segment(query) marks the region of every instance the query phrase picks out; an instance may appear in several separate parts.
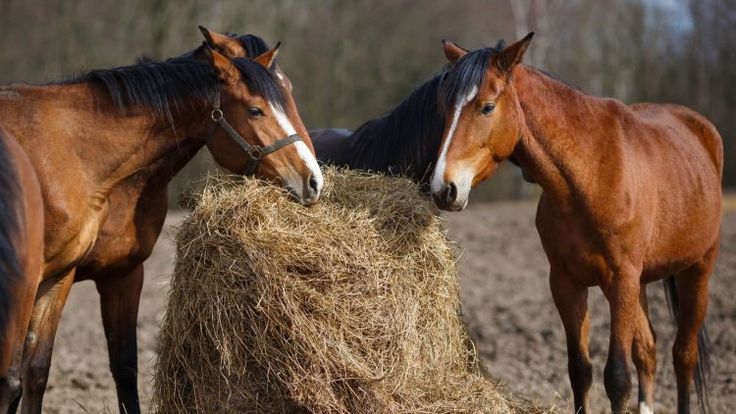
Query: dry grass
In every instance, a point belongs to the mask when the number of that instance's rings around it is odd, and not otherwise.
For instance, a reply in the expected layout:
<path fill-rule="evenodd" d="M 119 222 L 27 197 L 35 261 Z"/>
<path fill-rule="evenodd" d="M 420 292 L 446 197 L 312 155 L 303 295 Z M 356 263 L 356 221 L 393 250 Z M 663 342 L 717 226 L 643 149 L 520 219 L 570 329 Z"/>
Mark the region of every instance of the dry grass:
<path fill-rule="evenodd" d="M 161 329 L 154 382 L 156 412 L 359 413 L 470 413 L 543 412 L 541 408 L 502 389 L 478 373 L 476 356 L 461 322 L 454 247 L 449 243 L 437 212 L 408 180 L 328 169 L 321 203 L 308 209 L 291 201 L 281 189 L 258 181 L 229 177 L 211 178 L 190 204 L 193 210 L 179 230 L 176 268 L 171 282 L 169 306 Z"/>

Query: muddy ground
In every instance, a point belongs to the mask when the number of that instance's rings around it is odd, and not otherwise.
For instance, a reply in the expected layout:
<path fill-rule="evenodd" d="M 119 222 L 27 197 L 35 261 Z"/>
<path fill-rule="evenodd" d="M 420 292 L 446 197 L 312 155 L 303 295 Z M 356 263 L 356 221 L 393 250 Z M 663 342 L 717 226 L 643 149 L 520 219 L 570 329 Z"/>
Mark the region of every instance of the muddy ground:
<path fill-rule="evenodd" d="M 476 205 L 461 213 L 446 216 L 451 237 L 460 241 L 465 249 L 460 262 L 463 306 L 469 325 L 479 340 L 477 345 L 482 359 L 492 373 L 512 389 L 532 398 L 564 408 L 569 406 L 570 394 L 566 370 L 566 353 L 562 326 L 552 302 L 547 283 L 547 263 L 534 227 L 535 202 Z M 101 325 L 98 298 L 93 283 L 83 282 L 73 288 L 58 334 L 44 412 L 52 413 L 117 412 L 114 385 L 107 368 L 107 354 Z M 709 312 L 709 329 L 715 352 L 714 370 L 710 385 L 710 399 L 715 413 L 736 413 L 736 214 L 731 212 L 724 217 L 721 252 L 716 273 L 711 282 L 711 300 Z M 144 286 L 139 321 L 140 388 L 143 407 L 147 411 L 151 396 L 151 367 L 159 321 L 163 314 L 167 278 L 170 272 L 174 254 L 171 238 L 171 226 L 181 216 L 172 214 L 168 219 L 166 234 L 159 242 L 153 255 L 146 263 L 147 278 Z M 658 335 L 657 403 L 655 408 L 659 413 L 673 412 L 675 405 L 674 377 L 670 354 L 674 332 L 665 304 L 661 283 L 656 283 L 648 287 L 652 320 Z M 597 289 L 591 289 L 591 353 L 595 369 L 591 403 L 597 413 L 607 411 L 602 375 L 608 340 L 608 310 L 606 302 Z"/>

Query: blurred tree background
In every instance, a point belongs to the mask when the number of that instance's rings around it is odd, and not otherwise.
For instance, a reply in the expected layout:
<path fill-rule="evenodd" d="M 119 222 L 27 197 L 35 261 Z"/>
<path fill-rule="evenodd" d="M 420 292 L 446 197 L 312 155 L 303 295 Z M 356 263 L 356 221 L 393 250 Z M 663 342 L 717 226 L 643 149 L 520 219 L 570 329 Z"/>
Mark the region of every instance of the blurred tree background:
<path fill-rule="evenodd" d="M 439 71 L 445 63 L 439 40 L 451 39 L 470 49 L 493 44 L 500 38 L 514 41 L 530 31 L 537 32 L 525 62 L 545 70 L 594 95 L 615 97 L 628 103 L 643 101 L 681 103 L 701 112 L 714 122 L 724 138 L 726 149 L 725 186 L 736 185 L 736 0 L 413 0 L 251 0 L 76 0 L 0 0 L 0 82 L 47 82 L 90 69 L 130 64 L 141 54 L 163 59 L 192 49 L 202 42 L 197 24 L 222 32 L 255 33 L 272 43 L 282 40 L 281 66 L 291 78 L 300 112 L 308 128 L 333 126 L 352 128 L 389 110 L 420 83 Z M 519 172 L 508 166 L 476 193 L 475 198 L 488 200 L 523 197 L 536 190 L 522 182 Z M 171 194 L 177 194 L 192 178 L 201 177 L 212 164 L 205 150 L 175 179 Z"/>

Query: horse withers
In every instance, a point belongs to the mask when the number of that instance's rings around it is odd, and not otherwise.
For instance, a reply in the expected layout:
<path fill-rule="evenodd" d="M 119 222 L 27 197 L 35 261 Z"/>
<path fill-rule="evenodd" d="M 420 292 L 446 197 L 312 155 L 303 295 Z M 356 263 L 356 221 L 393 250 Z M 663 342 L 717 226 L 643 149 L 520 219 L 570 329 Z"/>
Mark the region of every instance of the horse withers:
<path fill-rule="evenodd" d="M 440 208 L 456 211 L 466 207 L 472 187 L 490 177 L 500 162 L 510 157 L 519 163 L 525 175 L 543 187 L 535 222 L 550 265 L 550 287 L 566 333 L 569 371 L 576 412 L 588 412 L 588 393 L 593 377 L 588 351 L 587 287 L 600 286 L 609 303 L 611 320 L 609 350 L 604 375 L 605 388 L 614 412 L 625 411 L 631 390 L 629 359 L 633 359 L 638 374 L 639 412 L 651 413 L 654 405 L 655 337 L 648 315 L 644 284 L 666 277 L 679 327 L 673 351 L 680 414 L 690 410 L 691 385 L 694 375 L 701 409 L 708 411 L 705 377 L 707 347 L 703 325 L 708 299 L 708 282 L 718 253 L 721 216 L 722 140 L 714 126 L 702 115 L 678 105 L 641 104 L 627 105 L 612 99 L 592 97 L 521 63 L 532 34 L 500 51 L 490 48 L 469 52 L 450 42 L 444 44 L 446 56 L 454 65 L 439 93 L 446 125 L 432 183 L 433 198 Z"/>
<path fill-rule="evenodd" d="M 312 204 L 318 200 L 323 181 L 310 142 L 289 90 L 273 67 L 278 48 L 245 58 L 228 58 L 211 45 L 205 45 L 190 55 L 161 62 L 145 61 L 129 67 L 93 71 L 77 79 L 44 86 L 11 85 L 3 88 L 14 96 L 13 100 L 0 100 L 0 125 L 15 137 L 33 166 L 43 195 L 45 228 L 44 265 L 33 308 L 20 367 L 10 370 L 10 381 L 4 384 L 2 402 L 15 411 L 22 392 L 14 385 L 22 378 L 23 412 L 40 412 L 57 324 L 73 280 L 94 278 L 101 295 L 105 331 L 122 412 L 138 412 L 135 326 L 143 263 L 159 234 L 166 208 L 165 189 L 170 177 L 206 145 L 218 163 L 236 173 L 248 173 L 283 184 L 301 203 Z"/>

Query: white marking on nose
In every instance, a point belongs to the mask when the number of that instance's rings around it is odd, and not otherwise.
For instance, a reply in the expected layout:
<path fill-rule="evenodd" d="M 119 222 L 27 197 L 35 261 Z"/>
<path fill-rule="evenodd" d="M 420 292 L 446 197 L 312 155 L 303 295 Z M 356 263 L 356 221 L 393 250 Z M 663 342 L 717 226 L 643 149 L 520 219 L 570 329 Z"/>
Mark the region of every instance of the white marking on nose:
<path fill-rule="evenodd" d="M 446 138 L 443 144 L 441 153 L 434 171 L 432 183 L 432 191 L 436 192 L 440 191 L 444 182 L 444 178 L 446 166 L 446 158 L 447 152 L 455 132 L 459 118 L 465 105 L 474 99 L 478 91 L 477 87 L 473 87 L 466 96 L 461 99 L 457 99 L 453 111 L 453 118 Z"/>
<path fill-rule="evenodd" d="M 318 192 L 321 192 L 323 185 L 323 177 L 316 159 L 305 143 L 300 140 L 293 143 L 299 156 L 305 163 L 310 170 L 317 183 Z M 277 122 L 284 131 L 285 135 L 290 136 L 296 134 L 296 131 L 291 122 L 284 112 L 269 102 L 271 110 L 275 117 Z"/>

